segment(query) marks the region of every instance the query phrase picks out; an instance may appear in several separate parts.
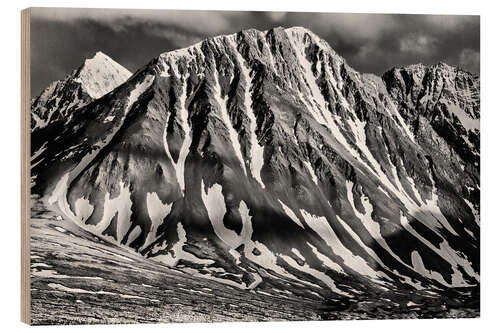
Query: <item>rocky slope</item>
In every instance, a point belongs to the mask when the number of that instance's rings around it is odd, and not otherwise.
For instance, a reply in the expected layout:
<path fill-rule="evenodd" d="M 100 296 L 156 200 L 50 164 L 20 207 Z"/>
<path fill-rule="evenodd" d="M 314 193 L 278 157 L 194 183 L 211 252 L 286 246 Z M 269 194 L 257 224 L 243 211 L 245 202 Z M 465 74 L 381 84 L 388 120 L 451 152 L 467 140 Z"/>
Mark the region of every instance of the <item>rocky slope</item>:
<path fill-rule="evenodd" d="M 479 282 L 479 82 L 476 76 L 442 64 L 430 67 L 416 66 L 388 71 L 382 78 L 358 73 L 324 41 L 305 28 L 277 28 L 264 32 L 248 30 L 231 35 L 211 38 L 190 47 L 160 55 L 115 89 L 79 108 L 58 108 L 68 116 L 48 121 L 58 130 L 42 135 L 33 132 L 33 192 L 42 195 L 47 202 L 84 229 L 111 242 L 132 248 L 154 261 L 246 290 L 285 283 L 290 288 L 305 288 L 326 298 L 352 298 L 364 292 L 477 286 Z"/>
<path fill-rule="evenodd" d="M 458 154 L 461 169 L 466 169 L 465 178 L 456 178 L 464 174 L 450 174 L 449 180 L 452 184 L 461 186 L 460 190 L 464 196 L 475 203 L 479 203 L 480 134 L 479 130 L 480 116 L 480 92 L 478 76 L 447 65 L 442 62 L 434 66 L 427 67 L 422 65 L 416 65 L 405 68 L 393 69 L 383 75 L 383 79 L 391 96 L 397 102 L 399 112 L 417 135 L 419 145 L 423 147 L 435 158 L 439 158 L 440 154 L 452 155 Z M 425 131 L 432 131 L 431 136 Z M 452 159 L 451 155 L 443 158 Z M 447 146 L 443 148 L 443 140 Z"/>
<path fill-rule="evenodd" d="M 459 291 L 436 294 L 425 290 L 395 293 L 390 291 L 376 295 L 358 295 L 355 299 L 325 300 L 319 295 L 305 288 L 287 288 L 285 280 L 270 286 L 259 285 L 255 290 L 246 290 L 209 280 L 190 276 L 182 272 L 182 268 L 165 267 L 134 252 L 129 248 L 114 246 L 77 226 L 72 221 L 63 219 L 56 213 L 50 211 L 34 196 L 32 200 L 31 261 L 31 325 L 96 324 L 179 322 L 260 321 L 392 318 L 423 318 L 478 317 L 477 301 Z"/>

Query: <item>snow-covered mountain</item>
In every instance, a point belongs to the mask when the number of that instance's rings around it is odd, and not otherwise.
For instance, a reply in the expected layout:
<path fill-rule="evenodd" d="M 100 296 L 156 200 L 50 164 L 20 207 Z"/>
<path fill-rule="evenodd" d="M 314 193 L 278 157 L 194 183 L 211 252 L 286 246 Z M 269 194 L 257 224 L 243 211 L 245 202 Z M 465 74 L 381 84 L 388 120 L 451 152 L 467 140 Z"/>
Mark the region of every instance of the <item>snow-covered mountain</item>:
<path fill-rule="evenodd" d="M 443 64 L 428 67 L 420 65 L 392 69 L 381 77 L 358 73 L 322 39 L 302 27 L 264 31 L 247 30 L 231 35 L 211 38 L 187 48 L 161 54 L 120 85 L 129 76 L 107 57 L 65 84 L 81 83 L 78 89 L 63 89 L 68 93 L 88 92 L 81 107 L 49 102 L 50 86 L 36 101 L 32 112 L 58 131 L 32 133 L 33 192 L 44 195 L 46 202 L 83 228 L 111 242 L 132 248 L 155 261 L 184 270 L 191 274 L 247 289 L 279 283 L 307 289 L 324 297 L 335 295 L 349 298 L 366 291 L 476 286 L 479 282 L 479 77 Z M 42 117 L 51 106 L 64 117 Z M 115 79 L 101 72 L 117 69 Z"/>
<path fill-rule="evenodd" d="M 85 60 L 83 64 L 62 80 L 52 82 L 40 95 L 40 96 L 32 101 L 32 107 L 31 126 L 32 130 L 39 128 L 44 128 L 49 123 L 60 118 L 67 118 L 73 110 L 80 108 L 92 101 L 101 97 L 117 87 L 127 80 L 132 75 L 129 71 L 106 55 L 101 52 L 97 52 L 93 58 Z"/>

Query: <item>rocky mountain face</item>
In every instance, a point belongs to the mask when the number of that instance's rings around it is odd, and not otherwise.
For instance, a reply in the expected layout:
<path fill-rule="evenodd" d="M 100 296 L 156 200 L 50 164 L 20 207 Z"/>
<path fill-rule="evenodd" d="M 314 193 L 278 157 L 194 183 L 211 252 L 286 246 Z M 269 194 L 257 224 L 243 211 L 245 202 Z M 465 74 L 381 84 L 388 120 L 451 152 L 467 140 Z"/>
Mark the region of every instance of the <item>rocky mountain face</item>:
<path fill-rule="evenodd" d="M 419 144 L 429 151 L 435 151 L 432 157 L 437 158 L 445 151 L 448 155 L 457 154 L 461 161 L 460 166 L 463 170 L 467 167 L 466 178 L 453 178 L 451 173 L 450 183 L 461 186 L 460 190 L 467 199 L 474 195 L 474 202 L 479 202 L 480 135 L 479 129 L 480 117 L 480 89 L 478 76 L 447 65 L 442 62 L 434 66 L 428 67 L 421 65 L 410 66 L 406 68 L 392 69 L 383 75 L 383 79 L 391 96 L 398 105 L 398 110 L 415 133 L 421 133 L 418 140 Z M 434 136 L 426 135 L 426 128 L 432 128 Z M 442 147 L 443 140 L 448 147 Z M 436 134 L 439 140 L 435 140 Z M 462 176 L 461 173 L 454 176 Z"/>
<path fill-rule="evenodd" d="M 232 35 L 210 38 L 188 48 L 161 54 L 129 78 L 112 60 L 101 61 L 84 75 L 74 75 L 46 89 L 33 105 L 32 113 L 35 124 L 41 119 L 50 131 L 32 131 L 32 191 L 43 196 L 46 202 L 84 229 L 115 244 L 134 249 L 153 261 L 246 290 L 278 284 L 306 290 L 324 297 L 355 297 L 358 293 L 408 289 L 414 290 L 477 286 L 479 282 L 479 77 L 443 64 L 429 67 L 420 65 L 392 69 L 381 77 L 358 73 L 324 41 L 304 28 L 278 28 L 267 31 L 247 30 Z"/>

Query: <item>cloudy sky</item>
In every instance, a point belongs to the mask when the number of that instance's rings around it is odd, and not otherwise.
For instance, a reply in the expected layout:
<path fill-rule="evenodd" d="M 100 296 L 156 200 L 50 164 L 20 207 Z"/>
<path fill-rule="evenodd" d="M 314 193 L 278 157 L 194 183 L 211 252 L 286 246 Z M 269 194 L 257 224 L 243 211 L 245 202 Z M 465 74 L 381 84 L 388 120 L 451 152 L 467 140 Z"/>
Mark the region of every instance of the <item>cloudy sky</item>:
<path fill-rule="evenodd" d="M 278 26 L 305 26 L 327 41 L 351 66 L 360 71 L 381 74 L 391 67 L 416 63 L 433 64 L 441 61 L 464 68 L 479 75 L 480 29 L 479 16 L 402 15 L 271 12 L 190 11 L 95 9 L 36 9 L 32 10 L 31 43 L 32 96 L 36 96 L 51 82 L 62 78 L 99 50 L 103 52 L 133 72 L 161 53 L 167 51 L 188 46 L 210 36 L 232 33 L 249 28 L 265 30 Z"/>

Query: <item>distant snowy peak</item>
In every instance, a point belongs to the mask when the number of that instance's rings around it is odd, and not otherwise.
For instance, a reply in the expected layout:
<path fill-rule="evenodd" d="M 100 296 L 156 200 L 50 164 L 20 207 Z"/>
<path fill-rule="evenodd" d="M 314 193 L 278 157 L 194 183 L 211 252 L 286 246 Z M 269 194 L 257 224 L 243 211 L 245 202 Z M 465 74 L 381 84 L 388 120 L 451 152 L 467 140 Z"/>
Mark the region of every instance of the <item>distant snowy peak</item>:
<path fill-rule="evenodd" d="M 32 130 L 46 127 L 51 121 L 67 117 L 71 111 L 80 108 L 92 101 L 101 97 L 114 89 L 126 81 L 132 75 L 128 70 L 113 60 L 108 56 L 101 52 L 97 52 L 92 58 L 88 59 L 77 69 L 63 79 L 53 82 L 36 98 L 32 100 L 31 115 L 32 115 L 31 126 Z"/>
<path fill-rule="evenodd" d="M 132 74 L 132 73 L 105 54 L 99 51 L 90 59 L 86 59 L 83 65 L 79 68 L 75 74 L 75 80 L 81 83 L 84 90 L 94 99 L 100 98 L 101 97 L 126 81 Z"/>

